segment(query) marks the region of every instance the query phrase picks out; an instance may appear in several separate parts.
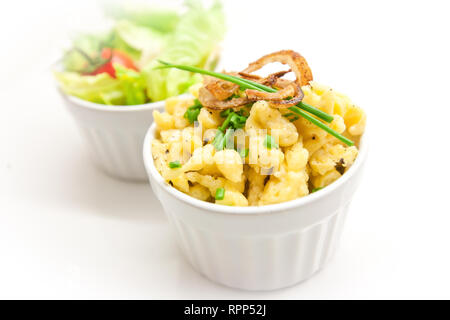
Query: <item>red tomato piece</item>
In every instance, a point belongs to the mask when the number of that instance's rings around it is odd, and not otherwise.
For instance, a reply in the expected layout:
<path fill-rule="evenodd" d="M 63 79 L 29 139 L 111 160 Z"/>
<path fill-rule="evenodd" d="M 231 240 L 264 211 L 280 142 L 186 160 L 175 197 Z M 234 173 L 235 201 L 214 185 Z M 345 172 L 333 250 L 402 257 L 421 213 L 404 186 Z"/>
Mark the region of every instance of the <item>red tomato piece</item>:
<path fill-rule="evenodd" d="M 138 69 L 135 65 L 132 59 L 125 53 L 119 50 L 115 49 L 107 48 L 103 48 L 101 55 L 102 59 L 109 60 L 104 64 L 100 66 L 90 74 L 95 75 L 102 73 L 108 73 L 111 77 L 116 78 L 115 70 L 112 64 L 116 63 L 121 65 L 129 69 L 134 69 L 132 70 L 138 71 Z"/>

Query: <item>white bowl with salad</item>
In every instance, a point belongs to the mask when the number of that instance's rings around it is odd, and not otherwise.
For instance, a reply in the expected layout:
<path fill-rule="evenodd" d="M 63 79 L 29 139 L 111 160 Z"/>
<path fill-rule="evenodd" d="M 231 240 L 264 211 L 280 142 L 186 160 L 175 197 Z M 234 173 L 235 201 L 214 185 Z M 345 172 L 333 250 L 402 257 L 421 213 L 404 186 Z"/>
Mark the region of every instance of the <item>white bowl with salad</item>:
<path fill-rule="evenodd" d="M 224 18 L 221 4 L 217 1 L 208 8 L 202 6 L 200 1 L 186 1 L 184 13 L 180 14 L 177 10 L 146 7 L 131 7 L 109 8 L 106 12 L 113 22 L 113 27 L 104 33 L 92 34 L 80 34 L 73 40 L 71 48 L 67 50 L 54 72 L 58 88 L 62 94 L 64 103 L 76 121 L 84 141 L 98 167 L 112 176 L 128 180 L 146 181 L 147 177 L 142 160 L 142 145 L 146 131 L 153 121 L 152 111 L 164 108 L 165 99 L 185 94 L 191 85 L 201 80 L 200 76 L 176 70 L 154 70 L 160 59 L 193 65 L 212 70 L 217 65 L 219 57 L 219 44 L 224 35 Z"/>

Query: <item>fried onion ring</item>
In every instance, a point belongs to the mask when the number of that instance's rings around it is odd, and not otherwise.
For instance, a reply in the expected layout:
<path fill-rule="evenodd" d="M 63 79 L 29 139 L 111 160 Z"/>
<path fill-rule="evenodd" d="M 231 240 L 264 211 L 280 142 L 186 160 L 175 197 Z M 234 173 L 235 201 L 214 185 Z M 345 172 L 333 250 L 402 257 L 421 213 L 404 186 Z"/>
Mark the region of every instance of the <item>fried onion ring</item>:
<path fill-rule="evenodd" d="M 243 72 L 240 72 L 236 73 L 230 73 L 230 75 L 240 76 L 241 77 L 245 79 L 252 80 L 260 81 L 263 78 L 258 75 L 251 74 Z"/>
<path fill-rule="evenodd" d="M 271 86 L 275 85 L 278 81 L 283 80 L 285 80 L 286 85 L 282 86 L 284 87 L 289 83 L 291 83 L 291 81 L 284 79 L 279 79 L 282 77 L 286 74 L 290 72 L 292 72 L 292 70 L 288 69 L 290 70 L 281 71 L 274 73 L 271 74 L 264 78 L 261 77 L 257 75 L 243 72 L 239 72 L 234 74 L 239 76 L 245 79 L 252 80 L 264 85 Z"/>
<path fill-rule="evenodd" d="M 251 80 L 279 90 L 275 92 L 268 92 L 249 89 L 245 90 L 246 97 L 235 97 L 239 92 L 239 85 L 223 80 L 212 77 L 205 77 L 204 86 L 200 88 L 198 98 L 200 102 L 204 107 L 215 110 L 222 110 L 241 107 L 246 104 L 260 100 L 264 100 L 269 101 L 272 106 L 276 108 L 284 108 L 298 104 L 303 99 L 304 95 L 301 86 L 307 84 L 313 79 L 311 71 L 305 59 L 299 54 L 291 50 L 284 50 L 264 56 L 251 64 L 241 72 L 231 72 L 227 74 Z M 290 70 L 276 72 L 264 78 L 252 73 L 260 69 L 267 64 L 273 62 L 278 62 L 290 66 Z M 297 79 L 293 81 L 281 78 L 286 74 L 293 71 Z"/>
<path fill-rule="evenodd" d="M 209 90 L 212 94 L 216 98 L 219 100 L 223 100 L 227 99 L 234 94 L 238 93 L 239 89 L 239 85 L 226 81 L 208 76 L 208 77 L 203 78 L 205 79 L 205 88 Z"/>
<path fill-rule="evenodd" d="M 262 80 L 262 84 L 269 86 L 271 86 L 275 85 L 278 81 L 282 77 L 286 74 L 292 71 L 290 69 L 285 71 L 280 71 L 269 75 L 269 76 Z"/>
<path fill-rule="evenodd" d="M 296 81 L 299 86 L 307 85 L 313 78 L 311 70 L 303 56 L 292 50 L 284 50 L 266 55 L 259 59 L 254 62 L 250 63 L 248 67 L 241 72 L 249 75 L 250 74 L 257 70 L 261 69 L 265 65 L 274 62 L 278 62 L 289 65 L 292 70 L 296 76 Z"/>
<path fill-rule="evenodd" d="M 269 92 L 264 92 L 256 90 L 247 89 L 245 92 L 249 100 L 252 101 L 263 100 L 270 101 L 270 103 L 278 108 L 283 108 L 294 105 L 298 103 L 302 100 L 304 96 L 303 92 L 300 87 L 295 82 L 291 82 L 288 86 L 276 92 L 271 93 Z M 288 100 L 284 100 L 289 97 L 294 97 Z"/>

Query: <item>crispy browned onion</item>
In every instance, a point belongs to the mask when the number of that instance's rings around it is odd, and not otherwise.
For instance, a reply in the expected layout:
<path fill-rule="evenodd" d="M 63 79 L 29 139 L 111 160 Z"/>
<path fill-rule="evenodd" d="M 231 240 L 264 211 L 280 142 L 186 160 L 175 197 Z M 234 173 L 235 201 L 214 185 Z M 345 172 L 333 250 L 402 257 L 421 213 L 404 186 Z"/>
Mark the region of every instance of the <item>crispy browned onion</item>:
<path fill-rule="evenodd" d="M 226 81 L 210 77 L 205 77 L 205 84 L 199 91 L 199 100 L 204 107 L 216 110 L 222 110 L 239 107 L 248 103 L 260 100 L 265 100 L 270 101 L 271 105 L 277 108 L 285 108 L 297 104 L 302 100 L 304 95 L 300 87 L 307 84 L 313 79 L 311 71 L 305 59 L 299 54 L 291 50 L 283 50 L 264 56 L 251 64 L 245 69 L 238 73 L 228 73 L 231 75 L 237 76 L 279 89 L 277 92 L 265 92 L 249 89 L 245 90 L 246 97 L 236 97 L 229 99 L 239 92 L 239 85 Z M 273 62 L 279 62 L 290 66 L 290 70 L 276 72 L 264 78 L 251 73 L 260 69 L 265 65 Z M 294 72 L 296 79 L 293 81 L 281 78 L 287 73 Z"/>
<path fill-rule="evenodd" d="M 230 100 L 220 100 L 215 97 L 206 87 L 201 87 L 199 91 L 199 96 L 198 98 L 201 104 L 205 107 L 214 110 L 222 110 L 239 107 L 248 103 L 252 101 L 245 97 L 234 98 Z"/>
<path fill-rule="evenodd" d="M 269 86 L 273 86 L 277 84 L 280 80 L 284 80 L 285 86 L 284 84 L 283 88 L 288 85 L 287 84 L 291 83 L 291 81 L 284 79 L 279 79 L 282 77 L 286 74 L 293 71 L 289 70 L 280 71 L 275 73 L 273 73 L 264 78 L 261 77 L 257 75 L 243 72 L 242 71 L 236 74 L 233 74 L 241 77 L 245 79 L 252 80 L 259 83 Z"/>
<path fill-rule="evenodd" d="M 298 103 L 303 99 L 304 95 L 300 87 L 295 82 L 291 82 L 288 86 L 278 91 L 273 93 L 267 92 L 263 92 L 256 90 L 247 89 L 245 92 L 247 96 L 250 101 L 264 100 L 269 101 L 274 106 L 278 108 L 283 108 L 288 107 L 294 105 Z M 284 100 L 289 97 L 293 97 L 290 100 Z"/>
<path fill-rule="evenodd" d="M 269 76 L 262 80 L 262 84 L 269 86 L 274 86 L 280 79 L 282 77 L 286 74 L 292 71 L 290 69 L 285 71 L 280 71 L 269 75 Z"/>
<path fill-rule="evenodd" d="M 254 62 L 250 63 L 248 67 L 242 71 L 243 73 L 250 74 L 260 69 L 265 65 L 274 62 L 278 62 L 289 65 L 292 70 L 296 76 L 296 81 L 299 86 L 307 85 L 313 78 L 312 73 L 306 61 L 303 56 L 292 50 L 284 50 L 266 55 L 259 59 Z"/>
<path fill-rule="evenodd" d="M 234 94 L 238 93 L 239 89 L 239 85 L 230 82 L 208 76 L 204 78 L 205 83 L 204 87 L 210 91 L 214 96 L 216 98 L 219 100 L 223 100 L 227 99 Z"/>

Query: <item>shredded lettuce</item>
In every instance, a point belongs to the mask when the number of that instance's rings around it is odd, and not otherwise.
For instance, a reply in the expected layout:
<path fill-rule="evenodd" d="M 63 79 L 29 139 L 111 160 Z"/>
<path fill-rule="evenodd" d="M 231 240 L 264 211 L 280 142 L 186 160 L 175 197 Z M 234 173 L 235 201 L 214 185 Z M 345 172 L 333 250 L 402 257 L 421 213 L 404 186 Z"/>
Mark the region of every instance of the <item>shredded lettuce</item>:
<path fill-rule="evenodd" d="M 94 70 L 89 70 L 89 62 L 96 64 L 100 63 L 101 61 L 100 53 L 102 48 L 107 47 L 118 49 L 124 52 L 134 60 L 141 58 L 141 51 L 127 42 L 132 37 L 131 32 L 121 32 L 128 36 L 127 41 L 121 38 L 121 34 L 116 29 L 107 33 L 91 34 L 80 34 L 74 39 L 72 48 L 66 52 L 62 60 L 65 71 L 84 73 L 88 73 Z"/>
<path fill-rule="evenodd" d="M 140 53 L 139 62 L 140 65 L 146 64 L 160 54 L 167 44 L 168 36 L 165 34 L 150 28 L 143 27 L 126 20 L 122 20 L 117 22 L 115 29 L 118 38 L 120 39 L 130 47 Z"/>
<path fill-rule="evenodd" d="M 160 32 L 167 33 L 174 31 L 179 21 L 179 14 L 173 10 L 162 8 L 148 8 L 137 5 L 127 4 L 116 5 L 110 4 L 105 7 L 105 13 L 110 17 L 118 21 L 121 20 L 127 20 L 141 26 L 155 30 Z"/>
<path fill-rule="evenodd" d="M 189 86 L 198 81 L 199 77 L 177 69 L 165 69 L 155 70 L 154 68 L 160 64 L 156 61 L 159 59 L 172 63 L 189 65 L 201 67 L 212 67 L 207 65 L 208 59 L 213 53 L 219 41 L 223 38 L 225 31 L 225 24 L 223 10 L 219 1 L 215 1 L 211 8 L 204 8 L 199 1 L 193 0 L 186 2 L 189 9 L 181 18 L 168 42 L 167 47 L 157 58 L 144 68 L 143 72 L 147 80 L 147 95 L 153 101 L 163 100 L 171 96 L 179 95 L 187 90 Z"/>
<path fill-rule="evenodd" d="M 66 93 L 92 102 L 111 105 L 135 105 L 147 103 L 147 97 L 145 91 L 146 86 L 145 79 L 142 74 L 134 70 L 128 69 L 119 64 L 114 64 L 114 68 L 116 72 L 116 80 L 106 73 L 102 73 L 94 76 L 81 75 L 73 72 L 56 72 L 55 75 L 59 82 L 62 90 Z"/>
<path fill-rule="evenodd" d="M 153 101 L 159 101 L 185 92 L 193 84 L 201 81 L 201 76 L 174 69 L 154 70 L 159 64 L 158 59 L 173 63 L 191 65 L 213 70 L 218 60 L 218 44 L 225 34 L 224 14 L 220 2 L 216 0 L 211 7 L 205 8 L 200 0 L 185 0 L 186 10 L 181 16 L 175 11 L 171 10 L 140 7 L 119 6 L 108 8 L 107 14 L 115 20 L 114 26 L 109 32 L 94 34 L 81 34 L 74 39 L 72 48 L 64 54 L 62 61 L 62 71 L 54 72 L 63 92 L 92 102 L 113 105 L 135 105 Z M 117 49 L 129 56 L 140 71 L 136 71 L 114 63 L 116 79 L 105 73 L 88 76 L 108 61 L 100 55 L 103 48 Z"/>
<path fill-rule="evenodd" d="M 146 86 L 145 79 L 142 74 L 134 70 L 128 69 L 119 64 L 114 64 L 114 68 L 116 72 L 116 76 L 118 81 L 119 81 L 125 97 L 125 105 L 133 105 L 142 104 L 147 102 L 147 97 L 145 91 Z"/>
<path fill-rule="evenodd" d="M 77 72 L 82 72 L 86 68 L 88 59 L 93 60 L 98 59 L 98 53 L 101 47 L 103 42 L 106 42 L 109 37 L 109 34 L 79 34 L 73 41 L 73 45 L 72 49 L 66 52 L 63 58 L 62 62 L 64 67 L 66 71 Z"/>
<path fill-rule="evenodd" d="M 107 73 L 103 73 L 93 76 L 80 75 L 80 74 L 73 72 L 55 72 L 55 76 L 59 83 L 62 90 L 66 93 L 95 103 L 121 105 L 125 104 L 125 97 L 119 81 L 111 77 Z"/>

